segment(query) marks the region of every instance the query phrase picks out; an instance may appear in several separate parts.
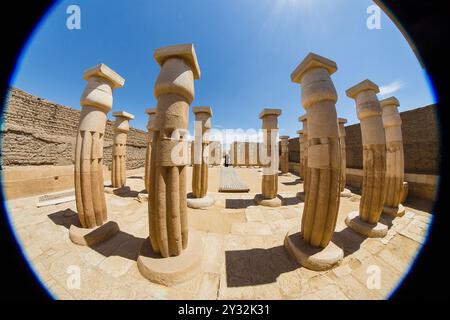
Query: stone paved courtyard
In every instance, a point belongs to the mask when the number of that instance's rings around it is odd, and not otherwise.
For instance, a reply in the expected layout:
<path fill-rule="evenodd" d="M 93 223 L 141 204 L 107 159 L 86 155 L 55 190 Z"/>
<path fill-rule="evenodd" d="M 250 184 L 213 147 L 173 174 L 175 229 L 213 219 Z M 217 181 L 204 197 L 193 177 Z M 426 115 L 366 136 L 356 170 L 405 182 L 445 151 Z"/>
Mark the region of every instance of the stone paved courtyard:
<path fill-rule="evenodd" d="M 432 216 L 428 213 L 417 209 L 417 202 L 412 201 L 405 204 L 406 216 L 394 219 L 383 216 L 381 222 L 389 226 L 387 237 L 380 239 L 370 239 L 362 237 L 345 226 L 344 219 L 350 211 L 358 210 L 359 196 L 355 195 L 350 198 L 341 198 L 336 235 L 344 245 L 344 260 L 340 266 L 324 272 L 311 271 L 298 265 L 289 256 L 283 246 L 284 237 L 289 229 L 300 224 L 304 204 L 294 196 L 303 186 L 296 175 L 279 176 L 279 194 L 285 198 L 284 206 L 277 208 L 255 206 L 253 200 L 255 194 L 260 192 L 261 175 L 257 168 L 235 168 L 238 175 L 250 188 L 250 193 L 218 193 L 220 168 L 216 167 L 209 170 L 209 189 L 216 200 L 215 205 L 205 210 L 188 209 L 190 227 L 202 235 L 204 250 L 201 274 L 188 282 L 172 287 L 166 287 L 149 282 L 139 274 L 136 262 L 140 245 L 148 235 L 147 202 L 139 200 L 138 193 L 144 189 L 143 169 L 128 171 L 127 183 L 130 189 L 116 194 L 106 194 L 109 217 L 120 225 L 121 232 L 107 242 L 91 247 L 77 246 L 70 241 L 68 227 L 77 219 L 75 201 L 40 208 L 36 206 L 37 197 L 7 201 L 11 221 L 27 257 L 39 277 L 55 298 L 64 299 L 386 299 L 397 286 L 407 271 L 424 242 Z M 69 289 L 67 284 L 71 266 L 77 266 L 80 270 L 81 284 L 79 289 Z M 381 270 L 381 284 L 379 289 L 368 289 L 367 282 L 370 275 L 370 267 Z M 191 181 L 192 168 L 188 167 L 188 181 Z"/>

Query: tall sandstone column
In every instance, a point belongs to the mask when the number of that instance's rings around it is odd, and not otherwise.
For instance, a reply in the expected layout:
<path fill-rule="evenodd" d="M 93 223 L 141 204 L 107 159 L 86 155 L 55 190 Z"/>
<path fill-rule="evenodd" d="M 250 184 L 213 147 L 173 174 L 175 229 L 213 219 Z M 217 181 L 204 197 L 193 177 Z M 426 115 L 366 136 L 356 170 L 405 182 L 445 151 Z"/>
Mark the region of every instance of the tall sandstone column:
<path fill-rule="evenodd" d="M 341 165 L 340 161 L 339 134 L 337 116 L 335 105 L 337 98 L 337 93 L 330 77 L 337 69 L 336 63 L 326 58 L 310 53 L 298 66 L 291 75 L 291 80 L 296 83 L 300 83 L 302 104 L 307 113 L 308 124 L 307 131 L 308 140 L 307 177 L 305 184 L 307 189 L 300 231 L 298 226 L 290 230 L 287 234 L 285 240 L 285 245 L 287 249 L 299 263 L 307 268 L 315 270 L 326 270 L 340 263 L 343 258 L 343 250 L 332 241 L 337 219 L 340 201 L 340 175 Z"/>
<path fill-rule="evenodd" d="M 402 131 L 401 129 L 402 121 L 398 110 L 399 102 L 394 96 L 380 101 L 382 112 L 382 119 L 385 130 L 386 144 L 386 195 L 383 212 L 391 216 L 403 216 L 405 212 L 405 209 L 401 203 L 404 189 L 404 157 Z"/>
<path fill-rule="evenodd" d="M 150 237 L 143 243 L 138 260 L 138 268 L 142 275 L 154 282 L 168 285 L 184 281 L 192 277 L 199 272 L 201 264 L 202 246 L 199 236 L 194 232 L 188 232 L 186 188 L 186 166 L 188 162 L 187 145 L 187 134 L 189 107 L 194 98 L 194 79 L 200 79 L 200 72 L 193 44 L 163 47 L 158 49 L 154 52 L 154 58 L 161 67 L 160 73 L 155 83 L 154 94 L 157 100 L 156 120 L 153 137 L 150 171 L 151 187 L 149 191 L 149 229 Z"/>
<path fill-rule="evenodd" d="M 352 195 L 353 194 L 349 190 L 345 188 L 346 184 L 346 145 L 345 136 L 346 138 L 345 124 L 347 123 L 347 119 L 342 118 L 338 118 L 339 130 L 340 152 L 341 150 L 341 191 L 340 196 L 343 197 L 351 197 Z"/>
<path fill-rule="evenodd" d="M 156 109 L 157 108 L 148 108 L 144 111 L 148 114 L 147 131 L 148 130 L 146 154 L 145 163 L 145 168 L 144 179 L 145 189 L 147 193 L 150 188 L 150 174 L 149 176 L 150 170 L 151 150 L 154 130 L 151 128 L 155 127 Z"/>
<path fill-rule="evenodd" d="M 265 109 L 260 113 L 259 117 L 262 121 L 263 137 L 263 142 L 259 151 L 263 168 L 262 171 L 262 194 L 257 194 L 255 197 L 255 201 L 258 205 L 262 205 L 272 207 L 282 206 L 282 199 L 278 194 L 278 179 L 279 155 L 277 139 L 278 129 L 278 118 L 281 114 L 281 109 Z"/>
<path fill-rule="evenodd" d="M 207 194 L 208 188 L 208 173 L 209 151 L 208 145 L 209 143 L 209 132 L 211 128 L 211 123 L 212 111 L 210 107 L 194 107 L 193 111 L 195 115 L 195 127 L 194 160 L 192 178 L 192 197 L 187 199 L 187 204 L 190 208 L 199 209 L 205 208 L 214 205 L 214 198 Z"/>
<path fill-rule="evenodd" d="M 281 174 L 286 175 L 289 173 L 289 136 L 282 136 L 280 137 L 281 143 L 280 141 L 281 149 L 280 164 L 280 168 Z"/>
<path fill-rule="evenodd" d="M 120 188 L 126 186 L 126 148 L 127 136 L 130 129 L 129 120 L 134 119 L 134 115 L 123 111 L 118 112 L 114 112 L 113 114 L 116 118 L 113 127 L 113 131 L 114 135 L 113 140 L 112 161 L 111 178 L 112 188 Z"/>
<path fill-rule="evenodd" d="M 74 178 L 77 212 L 81 228 L 71 224 L 69 236 L 74 243 L 82 245 L 91 245 L 106 240 L 118 232 L 118 225 L 111 221 L 107 223 L 107 210 L 104 192 L 103 167 L 103 146 L 107 114 L 112 107 L 113 99 L 113 90 L 124 85 L 125 80 L 103 63 L 85 71 L 83 77 L 87 83 L 80 100 L 81 112 L 76 142 Z M 97 232 L 90 232 L 95 228 Z"/>
<path fill-rule="evenodd" d="M 356 100 L 357 115 L 361 123 L 361 127 L 363 151 L 363 179 L 362 194 L 360 203 L 359 212 L 351 212 L 347 217 L 345 221 L 349 227 L 362 234 L 369 237 L 384 237 L 387 232 L 387 226 L 378 222 L 382 212 L 385 197 L 386 167 L 386 142 L 381 113 L 380 104 L 376 95 L 379 91 L 378 86 L 369 80 L 365 80 L 346 91 L 347 96 Z"/>

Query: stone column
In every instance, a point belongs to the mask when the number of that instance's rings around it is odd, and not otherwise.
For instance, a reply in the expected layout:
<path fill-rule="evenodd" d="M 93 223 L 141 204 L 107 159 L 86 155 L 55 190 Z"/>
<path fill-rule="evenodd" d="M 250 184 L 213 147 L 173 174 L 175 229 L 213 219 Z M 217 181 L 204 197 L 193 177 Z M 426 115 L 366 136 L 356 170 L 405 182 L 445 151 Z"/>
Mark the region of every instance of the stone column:
<path fill-rule="evenodd" d="M 257 194 L 255 197 L 255 202 L 260 205 L 274 207 L 282 205 L 282 198 L 278 194 L 278 177 L 279 157 L 278 144 L 276 140 L 278 129 L 278 118 L 281 114 L 281 109 L 265 109 L 260 113 L 259 118 L 262 119 L 263 139 L 263 143 L 259 152 L 261 158 L 261 162 L 263 167 L 262 172 L 262 194 Z"/>
<path fill-rule="evenodd" d="M 248 155 L 249 159 L 250 167 L 255 167 L 258 165 L 257 156 L 258 148 L 258 144 L 255 142 L 250 142 L 249 145 Z"/>
<path fill-rule="evenodd" d="M 301 201 L 305 201 L 305 196 L 307 191 L 306 189 L 309 185 L 310 184 L 306 183 L 308 171 L 307 169 L 308 151 L 308 135 L 307 114 L 300 116 L 298 119 L 299 122 L 302 122 L 303 130 L 303 149 L 302 147 L 303 152 L 300 155 L 300 160 L 302 164 L 301 166 L 303 169 L 303 177 L 302 175 L 303 183 L 303 191 L 297 192 L 297 196 Z"/>
<path fill-rule="evenodd" d="M 216 166 L 221 165 L 223 156 L 222 157 L 221 146 L 220 141 L 211 141 L 209 144 L 208 148 L 209 150 L 209 165 L 214 166 Z"/>
<path fill-rule="evenodd" d="M 112 188 L 120 188 L 126 186 L 126 147 L 127 135 L 130 129 L 129 120 L 134 119 L 134 115 L 128 113 L 123 111 L 118 112 L 114 112 L 113 114 L 116 118 L 113 127 L 113 131 L 114 135 L 113 140 L 112 161 L 111 178 Z"/>
<path fill-rule="evenodd" d="M 346 184 L 346 144 L 345 139 L 346 135 L 345 128 L 345 123 L 347 123 L 347 119 L 342 118 L 338 118 L 339 130 L 340 152 L 341 150 L 341 191 L 340 196 L 343 197 L 351 197 L 352 195 L 351 191 L 345 188 Z"/>
<path fill-rule="evenodd" d="M 280 170 L 282 175 L 288 175 L 289 173 L 289 136 L 280 136 L 281 155 L 280 158 Z"/>
<path fill-rule="evenodd" d="M 186 188 L 186 166 L 188 162 L 187 145 L 187 135 L 189 107 L 194 98 L 194 79 L 200 79 L 200 72 L 193 44 L 169 46 L 157 49 L 154 53 L 154 58 L 161 67 L 160 73 L 154 87 L 154 94 L 157 100 L 156 121 L 153 136 L 150 172 L 151 187 L 149 191 L 149 239 L 143 242 L 138 260 L 138 268 L 142 275 L 154 282 L 169 285 L 187 280 L 200 272 L 202 252 L 202 241 L 196 233 L 188 230 Z"/>
<path fill-rule="evenodd" d="M 211 123 L 212 111 L 210 107 L 194 107 L 193 111 L 195 115 L 195 128 L 194 157 L 194 161 L 192 177 L 192 193 L 187 200 L 188 207 L 196 209 L 201 209 L 214 205 L 214 197 L 207 195 L 208 185 L 208 173 L 209 151 L 208 147 L 209 141 L 209 132 L 211 128 Z"/>
<path fill-rule="evenodd" d="M 246 167 L 249 168 L 251 164 L 250 163 L 250 144 L 249 142 L 245 142 L 244 145 L 244 162 Z"/>
<path fill-rule="evenodd" d="M 150 181 L 150 176 L 149 174 L 150 170 L 151 148 L 153 138 L 153 134 L 154 130 L 151 128 L 155 127 L 156 109 L 157 108 L 147 108 L 145 111 L 148 115 L 149 116 L 147 124 L 148 136 L 146 152 L 145 165 L 145 172 L 144 179 L 145 189 L 148 194 L 148 191 L 150 187 L 149 183 Z"/>
<path fill-rule="evenodd" d="M 195 141 L 192 141 L 188 142 L 188 150 L 190 158 L 189 164 L 192 166 L 194 165 L 194 161 L 195 155 L 194 157 L 195 145 Z"/>
<path fill-rule="evenodd" d="M 106 240 L 119 231 L 118 225 L 111 221 L 107 223 L 107 210 L 104 192 L 103 167 L 103 146 L 107 114 L 112 107 L 113 99 L 113 90 L 124 85 L 124 79 L 104 64 L 100 64 L 85 71 L 83 78 L 88 82 L 80 98 L 81 110 L 78 132 L 76 142 L 74 176 L 76 203 L 80 226 L 71 225 L 69 234 L 70 238 L 74 243 L 82 245 L 91 245 Z"/>
<path fill-rule="evenodd" d="M 304 149 L 304 141 L 303 130 L 298 130 L 297 133 L 299 136 L 299 176 L 301 180 L 304 180 L 304 171 L 302 157 L 303 159 Z"/>
<path fill-rule="evenodd" d="M 401 203 L 403 197 L 404 183 L 404 157 L 402 131 L 401 129 L 402 121 L 398 111 L 399 102 L 394 96 L 380 101 L 382 112 L 382 119 L 385 130 L 386 144 L 386 195 L 383 212 L 394 217 L 404 215 L 405 209 Z"/>
<path fill-rule="evenodd" d="M 380 104 L 376 95 L 379 91 L 378 86 L 369 80 L 365 80 L 346 91 L 347 96 L 356 100 L 357 115 L 361 123 L 361 127 L 363 151 L 363 179 L 362 194 L 359 208 L 359 212 L 351 212 L 347 217 L 345 221 L 349 227 L 362 234 L 369 237 L 384 237 L 387 232 L 387 226 L 378 222 L 382 212 L 385 197 L 386 167 L 386 142 L 381 113 Z"/>
<path fill-rule="evenodd" d="M 238 140 L 237 144 L 238 164 L 240 168 L 246 166 L 246 157 L 245 146 L 245 142 L 239 141 Z"/>
<path fill-rule="evenodd" d="M 231 145 L 231 156 L 232 166 L 235 167 L 236 167 L 238 162 L 237 161 L 237 156 L 238 158 L 237 151 L 237 141 L 234 141 Z"/>
<path fill-rule="evenodd" d="M 306 195 L 301 224 L 301 228 L 295 227 L 288 232 L 285 239 L 285 245 L 287 249 L 296 260 L 305 267 L 314 270 L 326 270 L 339 264 L 343 258 L 343 249 L 335 243 L 336 239 L 332 241 L 337 220 L 340 201 L 340 162 L 339 133 L 336 109 L 337 93 L 330 77 L 337 69 L 336 63 L 326 58 L 310 53 L 300 64 L 291 75 L 291 80 L 300 84 L 302 89 L 301 96 L 302 104 L 307 113 L 308 125 L 307 129 L 308 145 L 307 171 L 305 184 L 306 188 Z"/>

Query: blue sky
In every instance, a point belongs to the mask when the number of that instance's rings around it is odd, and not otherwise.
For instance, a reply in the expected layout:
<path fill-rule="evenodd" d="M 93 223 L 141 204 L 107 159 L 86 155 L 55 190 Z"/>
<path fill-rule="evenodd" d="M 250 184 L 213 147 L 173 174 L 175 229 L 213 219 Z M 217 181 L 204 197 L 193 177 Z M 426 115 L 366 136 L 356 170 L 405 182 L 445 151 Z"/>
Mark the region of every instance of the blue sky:
<path fill-rule="evenodd" d="M 125 87 L 115 90 L 113 111 L 125 110 L 137 116 L 130 125 L 144 130 L 148 119 L 144 108 L 154 107 L 153 86 L 160 69 L 152 57 L 154 50 L 162 46 L 183 43 L 194 43 L 203 77 L 195 83 L 196 96 L 192 106 L 211 106 L 213 110 L 213 125 L 220 130 L 226 128 L 258 129 L 262 126 L 257 114 L 264 108 L 279 108 L 283 111 L 279 119 L 280 133 L 295 136 L 301 125 L 296 119 L 305 112 L 301 106 L 300 85 L 290 82 L 290 74 L 310 51 L 334 60 L 339 70 L 332 76 L 339 98 L 336 105 L 338 116 L 348 118 L 348 124 L 357 123 L 354 101 L 345 96 L 346 89 L 367 78 L 378 84 L 383 89 L 380 98 L 395 95 L 401 102 L 400 112 L 436 102 L 424 71 L 401 33 L 383 12 L 381 18 L 381 29 L 368 30 L 366 22 L 369 15 L 366 10 L 374 2 L 363 0 L 169 0 L 161 1 L 141 0 L 62 1 L 53 7 L 35 31 L 23 52 L 11 84 L 30 93 L 58 103 L 79 109 L 79 99 L 85 85 L 82 75 L 84 70 L 99 63 L 105 63 L 126 79 Z M 69 30 L 66 26 L 67 6 L 77 4 L 81 10 L 81 30 Z M 190 117 L 190 129 L 194 128 L 192 111 Z"/>

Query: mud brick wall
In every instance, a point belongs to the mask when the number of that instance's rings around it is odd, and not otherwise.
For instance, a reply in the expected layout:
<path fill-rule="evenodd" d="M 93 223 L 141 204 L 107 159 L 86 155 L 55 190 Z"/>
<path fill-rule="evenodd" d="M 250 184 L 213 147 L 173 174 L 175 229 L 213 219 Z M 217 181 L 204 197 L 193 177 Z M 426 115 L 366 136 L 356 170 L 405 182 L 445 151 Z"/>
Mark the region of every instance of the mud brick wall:
<path fill-rule="evenodd" d="M 56 165 L 60 166 L 73 164 L 76 137 L 79 119 L 80 111 L 36 97 L 16 88 L 11 88 L 7 99 L 3 117 L 3 125 L 1 131 L 2 144 L 0 162 L 1 166 L 27 166 Z M 129 133 L 127 144 L 127 169 L 135 169 L 145 165 L 146 132 L 132 128 Z M 112 143 L 112 122 L 108 121 L 105 134 L 104 151 L 104 164 L 108 166 L 111 164 Z"/>
<path fill-rule="evenodd" d="M 439 160 L 440 156 L 439 143 L 439 129 L 435 109 L 435 104 L 399 113 L 402 119 L 402 131 L 404 143 L 405 169 L 405 173 L 426 174 L 439 175 Z M 360 125 L 356 124 L 346 127 L 346 135 L 347 167 L 352 168 L 362 169 L 362 146 Z"/>

